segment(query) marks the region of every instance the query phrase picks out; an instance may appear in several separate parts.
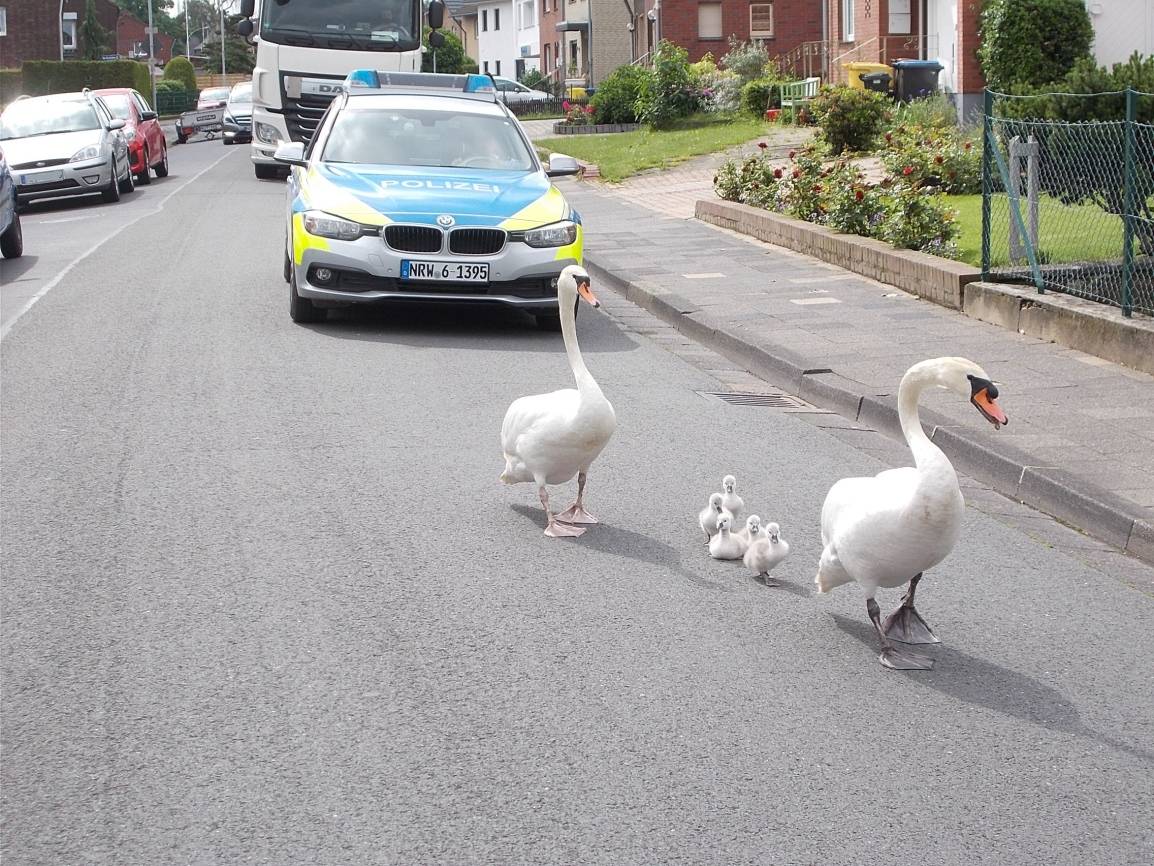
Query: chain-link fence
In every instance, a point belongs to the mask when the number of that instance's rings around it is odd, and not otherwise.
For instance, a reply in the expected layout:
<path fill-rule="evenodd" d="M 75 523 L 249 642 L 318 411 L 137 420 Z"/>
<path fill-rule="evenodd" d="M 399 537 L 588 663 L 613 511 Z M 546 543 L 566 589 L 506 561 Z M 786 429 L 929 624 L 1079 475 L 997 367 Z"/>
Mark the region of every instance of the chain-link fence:
<path fill-rule="evenodd" d="M 1126 316 L 1134 310 L 1154 314 L 1154 94 L 1130 90 L 1111 93 L 1016 96 L 987 92 L 984 116 L 982 276 L 998 281 L 1028 283 L 1043 291 L 1059 291 L 1120 307 Z"/>

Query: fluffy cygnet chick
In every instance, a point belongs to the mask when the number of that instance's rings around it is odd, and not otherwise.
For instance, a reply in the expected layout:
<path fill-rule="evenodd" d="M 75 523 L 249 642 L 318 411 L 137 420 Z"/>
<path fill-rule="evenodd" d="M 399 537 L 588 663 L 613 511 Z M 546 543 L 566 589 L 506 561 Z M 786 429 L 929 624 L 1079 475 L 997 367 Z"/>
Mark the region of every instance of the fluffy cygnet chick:
<path fill-rule="evenodd" d="M 710 540 L 717 532 L 717 522 L 719 517 L 729 513 L 722 506 L 723 495 L 719 493 L 711 494 L 708 506 L 699 513 L 699 524 L 706 537 L 704 542 L 707 546 Z"/>
<path fill-rule="evenodd" d="M 739 516 L 744 507 L 744 503 L 741 497 L 735 493 L 736 483 L 734 475 L 726 475 L 723 480 L 723 497 L 722 504 L 724 508 L 732 514 L 735 519 Z"/>
<path fill-rule="evenodd" d="M 746 546 L 739 537 L 730 533 L 731 516 L 723 513 L 717 520 L 717 533 L 709 542 L 710 555 L 715 559 L 730 560 L 736 560 L 742 558 Z"/>
<path fill-rule="evenodd" d="M 760 578 L 766 586 L 778 586 L 779 584 L 768 577 L 768 573 L 785 559 L 789 555 L 790 545 L 781 537 L 779 524 L 771 522 L 766 525 L 763 536 L 750 545 L 744 555 L 743 562 L 755 577 Z"/>

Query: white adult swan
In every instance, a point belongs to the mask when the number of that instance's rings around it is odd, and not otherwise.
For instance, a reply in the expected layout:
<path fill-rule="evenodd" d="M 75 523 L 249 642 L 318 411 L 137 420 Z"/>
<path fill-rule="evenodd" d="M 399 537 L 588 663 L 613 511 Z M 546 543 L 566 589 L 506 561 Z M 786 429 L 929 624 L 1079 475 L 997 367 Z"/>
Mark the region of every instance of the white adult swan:
<path fill-rule="evenodd" d="M 570 265 L 563 269 L 558 281 L 558 301 L 564 345 L 577 387 L 516 399 L 507 410 L 502 427 L 502 444 L 506 465 L 500 479 L 507 484 L 535 482 L 547 517 L 546 535 L 551 537 L 580 536 L 586 529 L 570 524 L 591 524 L 599 522 L 583 508 L 583 496 L 589 467 L 601 452 L 615 431 L 616 420 L 613 408 L 586 367 L 579 348 L 575 327 L 575 305 L 579 296 L 596 308 L 601 305 L 590 290 L 590 276 L 581 266 Z M 564 512 L 554 515 L 550 510 L 546 485 L 564 484 L 575 476 L 579 477 L 576 502 Z"/>
<path fill-rule="evenodd" d="M 999 391 L 980 367 L 967 359 L 946 357 L 916 363 L 905 374 L 898 390 L 898 411 L 902 429 L 916 466 L 888 470 L 870 478 L 848 478 L 836 482 L 827 495 L 822 512 L 822 539 L 825 546 L 815 580 L 820 594 L 855 580 L 866 592 L 867 610 L 881 643 L 880 663 L 892 669 L 926 670 L 932 667 L 931 658 L 894 647 L 889 638 L 905 643 L 935 643 L 939 641 L 914 608 L 914 593 L 923 573 L 946 557 L 960 534 L 965 504 L 950 459 L 923 433 L 917 406 L 922 391 L 929 387 L 942 387 L 966 397 L 996 429 L 1009 422 L 996 400 Z M 910 582 L 900 607 L 882 623 L 875 595 L 879 587 L 892 588 Z"/>

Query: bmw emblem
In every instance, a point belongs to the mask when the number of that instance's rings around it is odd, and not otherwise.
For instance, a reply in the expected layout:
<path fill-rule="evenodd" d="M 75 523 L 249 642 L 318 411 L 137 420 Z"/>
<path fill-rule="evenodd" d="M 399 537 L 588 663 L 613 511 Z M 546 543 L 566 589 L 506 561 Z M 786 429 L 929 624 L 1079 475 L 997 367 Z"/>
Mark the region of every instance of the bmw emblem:
<path fill-rule="evenodd" d="M 450 215 L 445 214 L 437 217 L 437 224 L 444 228 L 452 227 L 455 223 L 455 219 Z"/>

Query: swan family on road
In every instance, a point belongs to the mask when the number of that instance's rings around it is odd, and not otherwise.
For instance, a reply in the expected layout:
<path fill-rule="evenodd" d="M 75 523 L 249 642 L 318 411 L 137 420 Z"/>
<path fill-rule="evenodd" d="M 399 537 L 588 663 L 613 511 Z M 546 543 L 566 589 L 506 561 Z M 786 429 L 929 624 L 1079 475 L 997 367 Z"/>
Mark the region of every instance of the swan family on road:
<path fill-rule="evenodd" d="M 918 362 L 905 373 L 898 390 L 898 417 L 915 465 L 883 471 L 872 477 L 843 478 L 831 486 L 821 510 L 820 528 L 823 548 L 814 582 L 820 595 L 847 583 L 857 583 L 864 591 L 868 616 L 877 633 L 881 649 L 879 661 L 889 669 L 928 670 L 934 661 L 906 646 L 940 642 L 915 607 L 915 594 L 924 573 L 947 557 L 960 536 L 965 502 L 951 461 L 921 428 L 918 407 L 921 395 L 930 388 L 946 389 L 968 400 L 996 429 L 1009 422 L 997 402 L 999 390 L 983 368 L 964 358 L 944 357 Z M 506 465 L 500 479 L 507 484 L 534 482 L 545 514 L 547 537 L 579 537 L 588 525 L 599 522 L 585 509 L 584 499 L 588 472 L 617 429 L 615 411 L 584 363 L 576 335 L 576 305 L 582 300 L 598 308 L 588 273 L 579 266 L 567 266 L 557 282 L 564 349 L 577 387 L 518 398 L 507 409 L 500 436 Z M 779 524 L 752 514 L 738 524 L 745 506 L 733 475 L 726 475 L 697 517 L 712 559 L 742 562 L 756 581 L 770 587 L 779 585 L 768 576 L 790 553 Z M 551 510 L 547 487 L 568 482 L 578 477 L 577 501 L 560 513 Z M 878 590 L 908 585 L 900 606 L 883 620 L 875 597 Z"/>

